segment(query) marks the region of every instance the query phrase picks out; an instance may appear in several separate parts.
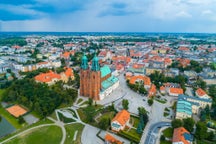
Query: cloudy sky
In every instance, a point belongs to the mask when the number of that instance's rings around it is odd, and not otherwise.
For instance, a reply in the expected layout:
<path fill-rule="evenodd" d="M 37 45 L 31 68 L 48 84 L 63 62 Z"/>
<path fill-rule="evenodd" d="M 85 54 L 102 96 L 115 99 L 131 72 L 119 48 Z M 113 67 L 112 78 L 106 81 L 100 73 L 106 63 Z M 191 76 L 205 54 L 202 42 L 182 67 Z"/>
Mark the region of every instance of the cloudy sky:
<path fill-rule="evenodd" d="M 0 31 L 58 31 L 65 32 L 63 31 L 78 32 L 201 32 L 216 33 L 216 0 L 0 0 Z"/>

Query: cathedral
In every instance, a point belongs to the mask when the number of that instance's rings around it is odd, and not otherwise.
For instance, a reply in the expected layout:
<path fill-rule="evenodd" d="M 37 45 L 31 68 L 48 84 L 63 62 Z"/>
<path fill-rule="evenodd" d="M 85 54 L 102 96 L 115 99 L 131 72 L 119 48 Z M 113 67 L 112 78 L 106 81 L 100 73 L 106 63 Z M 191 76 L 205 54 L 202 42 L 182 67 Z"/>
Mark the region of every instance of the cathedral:
<path fill-rule="evenodd" d="M 82 58 L 80 76 L 80 95 L 83 96 L 91 98 L 94 100 L 101 100 L 105 98 L 107 96 L 115 89 L 119 86 L 119 81 L 117 77 L 113 76 L 109 67 L 110 66 L 106 66 L 100 67 L 99 62 L 99 60 L 95 54 L 94 58 L 92 60 L 91 67 L 89 67 L 88 62 L 88 60 L 85 54 L 84 54 Z"/>

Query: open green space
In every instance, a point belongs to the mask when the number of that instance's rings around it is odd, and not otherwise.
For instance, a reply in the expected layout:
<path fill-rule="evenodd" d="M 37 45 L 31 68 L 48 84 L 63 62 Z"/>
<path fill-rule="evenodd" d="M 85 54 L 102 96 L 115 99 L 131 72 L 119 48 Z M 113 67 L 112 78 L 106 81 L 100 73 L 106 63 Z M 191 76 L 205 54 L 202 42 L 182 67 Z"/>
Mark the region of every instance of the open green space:
<path fill-rule="evenodd" d="M 1 142 L 6 139 L 16 134 L 26 130 L 33 127 L 44 124 L 49 124 L 54 123 L 50 120 L 48 119 L 44 119 L 42 120 L 41 120 L 31 125 L 28 125 L 20 129 L 15 132 L 4 137 L 0 139 L 0 143 Z"/>
<path fill-rule="evenodd" d="M 163 141 L 160 141 L 160 144 L 172 144 L 172 142 L 170 141 L 165 141 L 167 140 Z"/>
<path fill-rule="evenodd" d="M 63 144 L 80 144 L 81 142 L 81 135 L 84 127 L 85 126 L 79 123 L 74 123 L 76 124 L 70 124 L 65 126 L 66 132 L 67 133 L 65 143 Z M 78 132 L 76 138 L 75 142 L 73 139 L 74 139 L 74 135 L 77 130 Z"/>
<path fill-rule="evenodd" d="M 52 118 L 56 120 L 57 120 L 56 112 L 55 111 L 49 116 Z"/>
<path fill-rule="evenodd" d="M 4 144 L 59 144 L 62 138 L 62 132 L 60 127 L 56 126 L 47 126 L 45 127 L 44 127 L 33 130 L 32 131 L 17 137 Z"/>
<path fill-rule="evenodd" d="M 122 131 L 121 130 L 118 134 L 123 137 L 127 139 L 136 143 L 139 143 L 141 136 L 141 134 L 138 134 L 136 130 L 136 129 L 131 128 L 130 130 L 126 129 Z"/>
<path fill-rule="evenodd" d="M 69 109 L 66 110 L 71 113 L 75 118 L 78 118 L 78 116 L 77 116 L 75 111 L 74 110 L 69 108 Z"/>
<path fill-rule="evenodd" d="M 130 123 L 133 123 L 133 127 L 137 128 L 140 120 L 139 119 L 139 118 L 132 115 L 131 114 Z"/>
<path fill-rule="evenodd" d="M 165 128 L 167 129 L 163 130 L 163 135 L 168 138 L 172 138 L 173 134 L 173 129 L 169 127 L 170 128 Z"/>
<path fill-rule="evenodd" d="M 0 115 L 3 117 L 12 125 L 17 129 L 19 129 L 23 127 L 25 125 L 22 125 L 18 123 L 18 119 L 17 119 L 10 114 L 0 105 Z"/>
<path fill-rule="evenodd" d="M 84 100 L 80 98 L 79 100 L 78 98 L 77 104 L 79 104 Z"/>
<path fill-rule="evenodd" d="M 57 113 L 58 115 L 60 120 L 64 122 L 65 123 L 69 123 L 77 121 L 75 120 L 74 119 L 65 117 L 62 113 L 58 112 Z"/>
<path fill-rule="evenodd" d="M 115 113 L 114 111 L 110 111 L 112 112 L 107 112 L 102 114 L 102 116 L 98 119 L 99 121 L 104 118 L 106 118 L 112 120 L 113 117 L 114 119 Z"/>

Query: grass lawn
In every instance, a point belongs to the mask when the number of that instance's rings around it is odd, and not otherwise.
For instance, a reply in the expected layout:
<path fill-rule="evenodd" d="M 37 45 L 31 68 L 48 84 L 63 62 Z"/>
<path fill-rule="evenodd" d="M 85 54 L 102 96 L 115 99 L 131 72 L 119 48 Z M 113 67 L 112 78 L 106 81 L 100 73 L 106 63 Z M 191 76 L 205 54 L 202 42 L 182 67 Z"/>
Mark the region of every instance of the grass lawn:
<path fill-rule="evenodd" d="M 74 119 L 65 117 L 62 113 L 57 112 L 60 120 L 64 122 L 65 123 L 75 122 L 75 120 Z"/>
<path fill-rule="evenodd" d="M 86 101 L 82 103 L 81 106 L 84 106 L 90 104 L 88 103 L 90 102 Z"/>
<path fill-rule="evenodd" d="M 56 120 L 57 120 L 56 112 L 55 111 L 49 116 L 52 118 Z"/>
<path fill-rule="evenodd" d="M 132 123 L 133 121 L 133 127 L 137 128 L 140 120 L 139 119 L 138 117 L 132 116 L 131 115 L 131 119 L 130 119 Z"/>
<path fill-rule="evenodd" d="M 168 138 L 172 138 L 173 134 L 173 129 L 169 127 L 170 128 L 165 128 L 167 129 L 163 130 L 163 135 Z"/>
<path fill-rule="evenodd" d="M 165 141 L 167 140 L 163 141 L 160 141 L 160 144 L 172 144 L 172 142 L 170 141 Z"/>
<path fill-rule="evenodd" d="M 140 139 L 142 135 L 137 133 L 136 129 L 131 128 L 129 131 L 127 129 L 118 133 L 119 135 L 124 137 L 131 141 L 133 141 L 137 143 L 139 143 Z"/>
<path fill-rule="evenodd" d="M 111 121 L 113 117 L 114 119 L 115 112 L 113 111 L 109 112 L 107 112 L 102 114 L 102 116 L 98 119 L 99 121 L 103 118 L 109 118 Z"/>
<path fill-rule="evenodd" d="M 81 103 L 83 100 L 84 99 L 78 99 L 77 104 Z"/>
<path fill-rule="evenodd" d="M 2 96 L 3 92 L 4 94 L 5 89 L 0 89 L 0 100 L 1 102 Z"/>
<path fill-rule="evenodd" d="M 56 126 L 46 126 L 48 127 L 44 127 L 33 130 L 30 132 L 26 134 L 24 134 L 16 138 L 15 138 L 5 144 L 59 144 L 62 138 L 62 132 L 60 127 Z"/>
<path fill-rule="evenodd" d="M 67 109 L 67 111 L 71 113 L 75 118 L 78 118 L 78 116 L 77 116 L 75 111 L 72 109 Z"/>
<path fill-rule="evenodd" d="M 30 128 L 33 127 L 43 124 L 49 124 L 54 123 L 50 120 L 48 119 L 45 119 L 41 120 L 31 125 L 26 126 L 21 129 L 20 129 L 15 132 L 4 137 L 0 139 L 0 142 L 18 133 Z"/>
<path fill-rule="evenodd" d="M 66 139 L 64 144 L 80 144 L 81 142 L 81 137 L 82 131 L 84 127 L 85 126 L 79 123 L 76 123 L 74 124 L 65 125 L 66 132 L 67 134 Z M 77 130 L 78 132 L 76 138 L 75 142 L 74 140 L 73 142 L 74 135 Z"/>
<path fill-rule="evenodd" d="M 17 129 L 19 129 L 23 127 L 25 125 L 21 125 L 19 124 L 17 119 L 11 115 L 1 106 L 0 107 L 0 115 L 4 117 L 7 121 Z"/>

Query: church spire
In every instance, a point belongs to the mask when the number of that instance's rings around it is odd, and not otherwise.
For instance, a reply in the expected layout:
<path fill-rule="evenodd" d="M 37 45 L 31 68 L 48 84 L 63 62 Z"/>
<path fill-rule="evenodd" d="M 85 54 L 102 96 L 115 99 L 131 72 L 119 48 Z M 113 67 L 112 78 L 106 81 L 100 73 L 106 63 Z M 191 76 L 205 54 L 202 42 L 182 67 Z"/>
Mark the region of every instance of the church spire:
<path fill-rule="evenodd" d="M 88 69 L 88 60 L 85 54 L 85 52 L 82 58 L 81 67 L 81 69 L 85 70 Z"/>
<path fill-rule="evenodd" d="M 91 70 L 94 71 L 99 71 L 100 69 L 99 65 L 99 61 L 96 55 L 96 52 L 95 55 L 92 61 L 92 66 Z"/>

